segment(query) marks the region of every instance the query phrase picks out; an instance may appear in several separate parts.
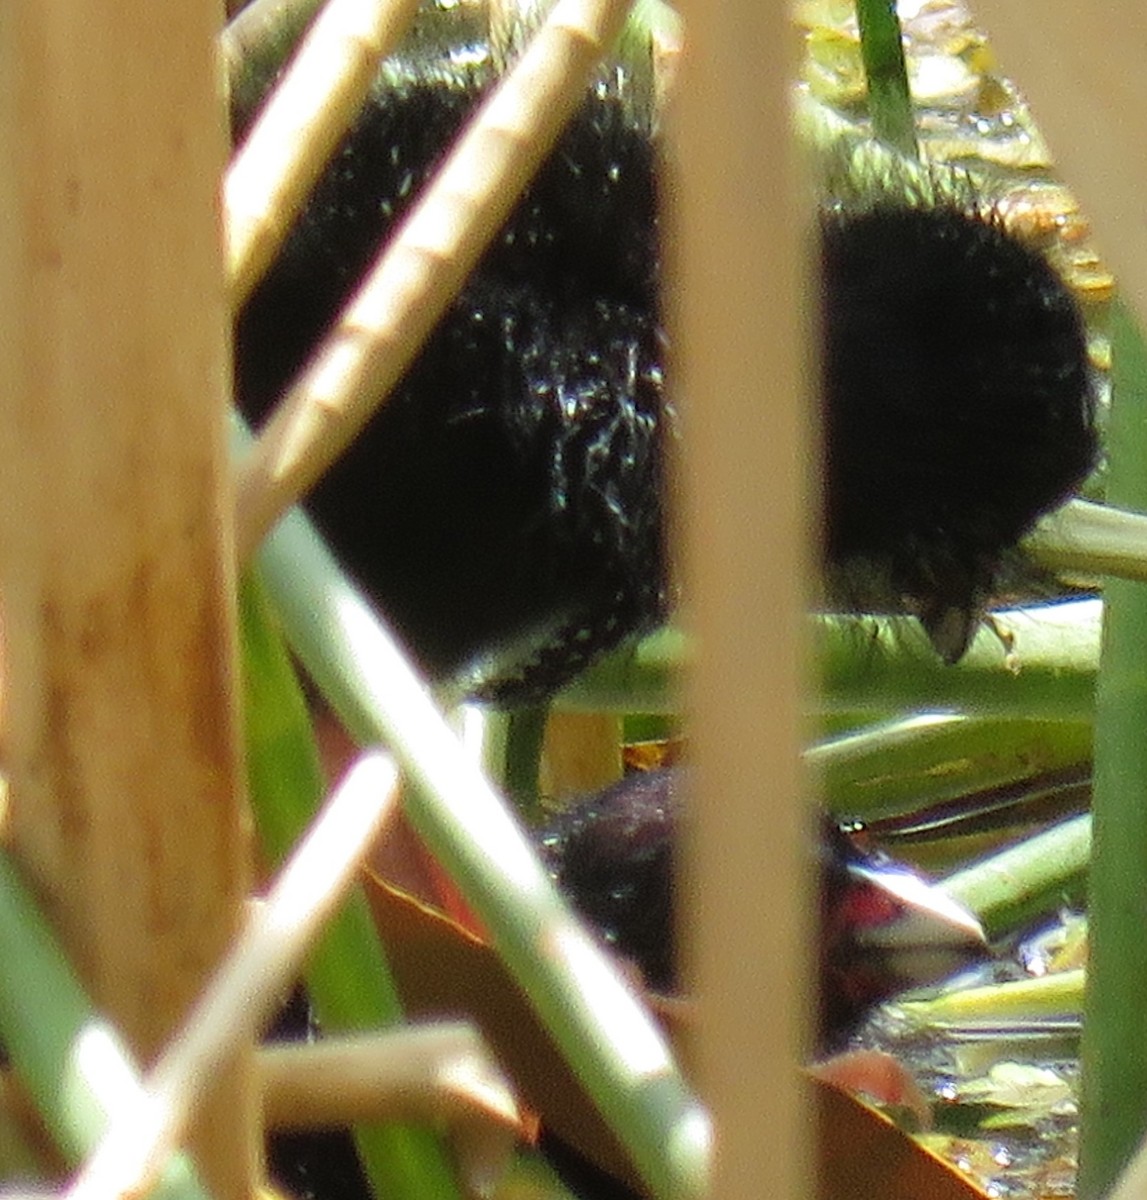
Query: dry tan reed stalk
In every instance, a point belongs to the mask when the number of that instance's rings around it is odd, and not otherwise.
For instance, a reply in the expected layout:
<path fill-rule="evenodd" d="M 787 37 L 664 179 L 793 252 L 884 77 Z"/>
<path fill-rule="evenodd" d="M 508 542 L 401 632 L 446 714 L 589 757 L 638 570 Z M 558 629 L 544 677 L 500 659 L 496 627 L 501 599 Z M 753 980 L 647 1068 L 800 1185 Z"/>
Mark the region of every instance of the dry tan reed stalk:
<path fill-rule="evenodd" d="M 3 155 L 0 334 L 0 452 L 10 502 L 0 518 L 0 577 L 6 645 L 6 760 L 11 785 L 10 840 L 92 997 L 117 1023 L 142 1061 L 151 1057 L 175 1027 L 236 928 L 250 881 L 237 712 L 229 476 L 223 435 L 228 353 L 216 189 L 226 150 L 215 54 L 219 5 L 201 0 L 159 7 L 144 0 L 50 4 L 20 0 L 5 9 L 0 145 Z M 193 1144 L 216 1200 L 247 1200 L 253 1186 L 260 1135 L 246 1061 L 221 1076 Z"/>

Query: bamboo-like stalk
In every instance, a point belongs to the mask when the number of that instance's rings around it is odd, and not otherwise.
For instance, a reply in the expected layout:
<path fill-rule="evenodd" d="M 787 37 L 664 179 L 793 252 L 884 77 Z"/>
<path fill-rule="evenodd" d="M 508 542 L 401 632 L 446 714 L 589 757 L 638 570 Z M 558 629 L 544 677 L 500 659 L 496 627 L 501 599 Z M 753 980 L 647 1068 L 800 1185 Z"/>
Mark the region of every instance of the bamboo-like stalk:
<path fill-rule="evenodd" d="M 0 49 L 0 151 L 4 184 L 0 194 L 0 377 L 0 449 L 8 497 L 0 522 L 11 843 L 96 1001 L 121 1027 L 141 1061 L 153 1055 L 174 1027 L 235 928 L 249 879 L 234 680 L 236 653 L 223 422 L 227 359 L 216 190 L 226 148 L 215 58 L 218 4 L 203 2 L 160 7 L 138 0 L 110 6 L 91 0 L 49 5 L 20 0 L 7 7 Z M 257 1119 L 246 1062 L 221 1075 L 193 1145 L 206 1180 L 219 1200 L 250 1197 L 257 1159 Z"/>
<path fill-rule="evenodd" d="M 704 1007 L 696 1056 L 699 1080 L 716 1125 L 713 1197 L 808 1196 L 802 1143 L 810 1123 L 801 1101 L 796 1068 L 810 1004 L 801 949 L 809 930 L 807 888 L 800 866 L 806 831 L 800 753 L 804 667 L 810 439 L 803 329 L 802 225 L 790 129 L 791 33 L 787 6 L 746 1 L 684 9 L 688 38 L 677 99 L 674 159 L 680 170 L 672 220 L 674 388 L 683 412 L 685 587 L 700 647 L 690 694 L 698 789 L 681 893 L 691 987 Z"/>
<path fill-rule="evenodd" d="M 143 1082 L 143 1091 L 117 1106 L 103 1135 L 66 1193 L 72 1200 L 107 1200 L 143 1193 L 159 1174 L 214 1076 L 249 1042 L 273 1011 L 324 921 L 353 883 L 362 859 L 397 798 L 398 774 L 393 762 L 378 750 L 362 755 L 322 809 L 271 886 L 263 904 L 251 910 L 232 949 L 195 1002 L 185 1023 L 165 1047 Z"/>
<path fill-rule="evenodd" d="M 499 227 L 580 100 L 590 72 L 620 32 L 628 7 L 628 0 L 560 0 L 517 64 L 485 101 L 451 155 L 348 304 L 334 330 L 267 423 L 238 477 L 238 549 L 244 559 L 289 504 L 300 497 L 349 443 L 401 375 Z"/>
<path fill-rule="evenodd" d="M 225 227 L 225 253 L 231 305 L 237 310 L 266 270 L 303 201 L 363 102 L 382 57 L 394 48 L 413 15 L 419 0 L 380 0 L 364 5 L 361 0 L 331 0 L 312 25 L 285 75 L 229 167 L 224 183 L 224 200 L 228 217 Z"/>

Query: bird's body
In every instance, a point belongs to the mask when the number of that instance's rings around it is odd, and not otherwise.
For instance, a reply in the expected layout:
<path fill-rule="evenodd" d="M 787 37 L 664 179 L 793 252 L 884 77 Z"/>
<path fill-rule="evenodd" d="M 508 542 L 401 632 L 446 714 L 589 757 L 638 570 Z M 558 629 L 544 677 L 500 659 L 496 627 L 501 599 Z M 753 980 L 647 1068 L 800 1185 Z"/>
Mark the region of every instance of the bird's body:
<path fill-rule="evenodd" d="M 665 449 L 678 435 L 662 314 L 661 179 L 653 119 L 635 112 L 618 85 L 597 85 L 394 394 L 306 502 L 321 531 L 432 677 L 477 677 L 483 695 L 514 703 L 545 698 L 601 653 L 663 621 L 672 603 L 665 539 Z M 826 440 L 823 556 L 828 573 L 864 604 L 876 593 L 919 617 L 944 658 L 958 659 L 991 596 L 1002 557 L 1037 518 L 1071 493 L 1094 466 L 1097 450 L 1083 323 L 1065 285 L 1044 261 L 977 205 L 904 203 L 884 198 L 822 209 L 821 309 L 825 357 L 822 422 Z M 236 329 L 238 400 L 246 416 L 259 422 L 304 364 L 492 79 L 489 70 L 427 63 L 383 76 L 328 168 L 282 254 L 241 314 Z M 555 872 L 610 939 L 631 953 L 630 935 L 649 950 L 645 968 L 658 986 L 672 984 L 672 847 L 677 807 L 646 791 L 638 821 L 601 797 L 548 833 Z M 839 968 L 855 926 L 836 917 L 847 909 L 857 874 L 833 852 L 822 850 L 822 1042 L 827 1045 L 868 995 L 842 993 Z M 601 831 L 616 849 L 637 847 L 638 883 L 615 880 Z M 499 664 L 494 675 L 472 669 L 491 658 Z"/>
<path fill-rule="evenodd" d="M 825 558 L 863 604 L 864 582 L 876 578 L 886 597 L 919 617 L 941 656 L 952 663 L 961 657 L 993 593 L 1002 561 L 1039 516 L 1054 507 L 1082 483 L 1096 463 L 1097 445 L 1084 324 L 1076 303 L 1060 277 L 1042 255 L 1010 235 L 995 212 L 971 199 L 961 208 L 952 197 L 930 207 L 897 205 L 881 197 L 859 205 L 827 206 L 822 217 L 822 253 L 826 467 Z"/>
<path fill-rule="evenodd" d="M 635 112 L 621 70 L 594 88 L 395 393 L 307 501 L 322 532 L 433 677 L 474 675 L 484 693 L 517 702 L 558 688 L 599 653 L 663 620 L 671 604 L 665 547 L 664 448 L 678 433 L 663 328 L 659 157 L 651 119 Z M 1083 323 L 1068 289 L 1040 254 L 1014 238 L 990 208 L 954 194 L 906 203 L 880 195 L 827 203 L 821 212 L 825 462 L 824 560 L 836 593 L 853 603 L 906 609 L 920 618 L 943 658 L 959 659 L 990 597 L 1001 560 L 1036 519 L 1072 492 L 1095 464 L 1096 438 Z M 412 65 L 382 79 L 328 168 L 282 254 L 241 315 L 236 332 L 238 397 L 245 414 L 259 421 L 308 357 L 488 86 L 490 69 Z M 473 667 L 491 658 L 499 665 L 492 679 Z"/>
<path fill-rule="evenodd" d="M 818 998 L 815 1044 L 823 1051 L 837 1048 L 868 1007 L 899 990 L 934 982 L 985 953 L 984 935 L 977 922 L 918 876 L 885 858 L 861 853 L 827 817 L 810 834 L 811 881 L 819 913 L 817 968 Z M 690 777 L 684 769 L 676 768 L 636 773 L 555 816 L 537 836 L 543 855 L 560 886 L 608 945 L 639 966 L 647 983 L 656 990 L 675 993 L 681 986 L 675 934 L 680 905 L 675 886 L 680 840 L 686 821 Z"/>
<path fill-rule="evenodd" d="M 463 672 L 484 655 L 519 648 L 492 691 L 519 699 L 552 689 L 624 635 L 648 628 L 665 615 L 667 591 L 662 525 L 662 441 L 674 434 L 664 391 L 658 297 L 658 225 L 653 145 L 621 99 L 605 92 L 590 97 L 406 377 L 357 441 L 308 499 L 313 519 L 434 677 Z M 258 421 L 297 371 L 439 158 L 485 85 L 478 75 L 414 80 L 378 91 L 327 172 L 278 263 L 248 303 L 237 326 L 237 386 L 242 410 Z"/>

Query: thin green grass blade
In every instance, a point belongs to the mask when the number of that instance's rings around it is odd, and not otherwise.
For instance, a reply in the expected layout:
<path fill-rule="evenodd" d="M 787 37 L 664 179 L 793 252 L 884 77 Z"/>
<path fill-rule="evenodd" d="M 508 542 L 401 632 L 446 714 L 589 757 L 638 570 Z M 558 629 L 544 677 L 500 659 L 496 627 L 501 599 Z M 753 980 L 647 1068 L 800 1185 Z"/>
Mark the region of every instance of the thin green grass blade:
<path fill-rule="evenodd" d="M 659 1030 L 567 908 L 504 805 L 450 731 L 429 694 L 360 595 L 347 583 L 321 540 L 298 511 L 283 520 L 261 549 L 258 562 L 291 645 L 347 726 L 364 742 L 385 740 L 417 784 L 407 800 L 407 814 L 491 934 L 497 950 L 656 1196 L 683 1200 L 704 1194 L 709 1148 L 708 1120 L 678 1071 Z"/>
<path fill-rule="evenodd" d="M 11 1064 L 26 1087 L 63 1157 L 77 1166 L 101 1139 L 116 1104 L 123 1102 L 140 1083 L 140 1074 L 118 1034 L 92 1007 L 8 853 L 0 849 L 0 1001 L 0 1033 Z M 187 1155 L 179 1153 L 170 1158 L 152 1195 L 164 1200 L 208 1200 L 209 1196 Z"/>
<path fill-rule="evenodd" d="M 915 125 L 900 25 L 894 0 L 857 0 L 857 15 L 860 33 L 861 51 L 868 83 L 869 114 L 876 137 L 913 159 L 918 155 Z"/>
<path fill-rule="evenodd" d="M 1143 1000 L 1147 979 L 1147 939 L 1144 935 L 1144 916 L 1147 912 L 1147 673 L 1147 587 L 1111 579 L 1105 590 L 1107 604 L 1102 663 L 1096 697 L 1093 858 L 1089 894 L 1089 962 L 1082 1051 L 1081 1142 L 1078 1196 L 1091 1200 L 1107 1193 L 1147 1127 L 1147 1007 Z M 1118 310 L 1113 325 L 1113 399 L 1109 437 L 1109 495 L 1113 503 L 1147 511 L 1147 347 L 1125 308 Z"/>
<path fill-rule="evenodd" d="M 325 790 L 306 705 L 286 651 L 257 579 L 248 578 L 241 588 L 240 613 L 244 667 L 249 786 L 256 823 L 266 856 L 275 864 L 284 859 L 312 819 Z M 310 999 L 323 1027 L 333 1032 L 387 1027 L 403 1020 L 402 1006 L 361 890 L 356 889 L 328 926 L 309 961 L 306 976 Z M 444 1146 L 430 1130 L 402 1125 L 356 1127 L 354 1136 L 366 1174 L 380 1198 L 456 1197 L 461 1195 Z"/>

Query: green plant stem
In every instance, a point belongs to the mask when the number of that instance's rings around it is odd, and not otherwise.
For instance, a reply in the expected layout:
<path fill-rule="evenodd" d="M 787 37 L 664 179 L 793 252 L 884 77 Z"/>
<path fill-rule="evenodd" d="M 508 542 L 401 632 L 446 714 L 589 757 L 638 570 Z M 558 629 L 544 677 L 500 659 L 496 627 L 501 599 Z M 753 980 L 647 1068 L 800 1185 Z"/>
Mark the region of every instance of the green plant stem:
<path fill-rule="evenodd" d="M 922 1024 L 993 1023 L 1004 1021 L 1029 1021 L 1052 1017 L 1075 1016 L 1080 1012 L 1084 993 L 1084 970 L 1079 968 L 1036 978 L 956 990 L 926 1000 L 902 1002 L 899 1006 L 905 1014 Z"/>
<path fill-rule="evenodd" d="M 0 993 L 0 1032 L 10 1061 L 29 1092 L 58 1148 L 69 1163 L 77 1166 L 101 1138 L 117 1105 L 130 1096 L 132 1086 L 142 1087 L 139 1071 L 116 1031 L 95 1012 L 6 851 L 0 850 Z M 188 1157 L 181 1152 L 170 1158 L 152 1195 L 165 1200 L 207 1200 L 208 1195 Z"/>
<path fill-rule="evenodd" d="M 989 937 L 1017 927 L 1030 917 L 1082 899 L 1091 848 L 1091 816 L 1086 814 L 1070 818 L 946 877 L 940 884 L 943 891 L 975 914 L 984 925 Z"/>
<path fill-rule="evenodd" d="M 916 713 L 823 741 L 810 748 L 806 756 L 821 782 L 825 805 L 834 813 L 871 819 L 897 815 L 1089 761 L 1091 753 L 1091 729 L 1087 723 L 1017 719 L 976 719 L 956 713 Z"/>
<path fill-rule="evenodd" d="M 973 709 L 978 713 L 1087 722 L 1092 718 L 1103 603 L 1093 598 L 992 613 L 997 629 L 1014 637 L 1014 652 L 1010 659 L 994 630 L 983 625 L 957 666 L 946 665 L 935 653 L 914 617 L 817 613 L 812 618 L 812 646 L 821 674 L 820 701 L 825 711 L 846 713 Z M 553 699 L 554 707 L 585 711 L 676 713 L 681 709 L 680 682 L 693 654 L 687 634 L 670 625 L 625 646 L 593 665 Z"/>
<path fill-rule="evenodd" d="M 1037 562 L 1053 570 L 1098 575 L 1106 574 L 1123 579 L 1147 581 L 1147 515 L 1107 505 L 1076 499 L 1043 519 L 1023 543 L 1025 551 Z"/>
<path fill-rule="evenodd" d="M 671 714 L 681 710 L 681 683 L 691 658 L 689 639 L 681 629 L 664 627 L 636 641 L 630 642 L 591 666 L 554 698 L 554 707 L 574 711 L 604 711 L 658 713 Z"/>
<path fill-rule="evenodd" d="M 408 795 L 407 815 L 490 932 L 497 950 L 655 1195 L 667 1199 L 702 1195 L 708 1162 L 708 1121 L 680 1076 L 659 1030 L 598 948 L 573 919 L 505 805 L 471 761 L 430 699 L 429 692 L 360 595 L 346 582 L 330 554 L 301 513 L 293 512 L 280 523 L 259 552 L 259 565 L 290 643 L 348 728 L 365 743 L 384 740 L 418 784 Z"/>
<path fill-rule="evenodd" d="M 493 764 L 486 760 L 493 778 L 500 781 L 507 797 L 527 822 L 533 822 L 543 815 L 539 799 L 539 770 L 549 708 L 546 704 L 531 707 L 515 709 L 505 714 L 499 770 L 492 770 Z"/>
<path fill-rule="evenodd" d="M 824 616 L 814 619 L 814 645 L 821 672 L 821 701 L 825 708 L 857 712 L 876 706 L 880 711 L 962 709 L 987 714 L 1088 721 L 1093 713 L 1095 675 L 1098 665 L 1102 602 L 1090 599 L 992 613 L 997 629 L 1013 638 L 1014 646 L 1010 656 L 993 629 L 982 625 L 965 656 L 953 667 L 938 658 L 915 619 L 904 617 L 866 617 Z"/>
<path fill-rule="evenodd" d="M 1133 583 L 1110 581 L 1105 590 L 1107 605 L 1102 664 L 1096 696 L 1093 857 L 1089 893 L 1089 970 L 1082 1044 L 1081 1145 L 1078 1196 L 1090 1200 L 1106 1194 L 1138 1144 L 1147 1124 L 1147 1006 L 1142 1002 L 1147 980 L 1147 939 L 1143 935 L 1143 919 L 1147 909 L 1147 806 L 1142 795 L 1147 773 L 1147 590 Z M 1114 503 L 1142 509 L 1147 504 L 1147 356 L 1141 336 L 1124 310 L 1115 313 L 1113 355 L 1113 400 L 1109 438 L 1109 495 Z"/>
<path fill-rule="evenodd" d="M 274 865 L 283 860 L 312 820 L 325 790 L 306 705 L 258 581 L 249 577 L 241 587 L 240 602 L 250 797 L 265 855 Z M 322 1027 L 333 1032 L 389 1027 L 403 1020 L 402 1006 L 361 889 L 355 889 L 328 925 L 307 963 L 306 980 L 310 999 Z M 354 1136 L 366 1174 L 379 1198 L 458 1197 L 460 1193 L 446 1150 L 431 1130 L 397 1124 L 355 1127 Z"/>
<path fill-rule="evenodd" d="M 894 0 L 857 0 L 857 15 L 860 33 L 861 52 L 867 78 L 869 112 L 875 136 L 910 157 L 917 157 L 918 151 L 901 29 Z"/>

